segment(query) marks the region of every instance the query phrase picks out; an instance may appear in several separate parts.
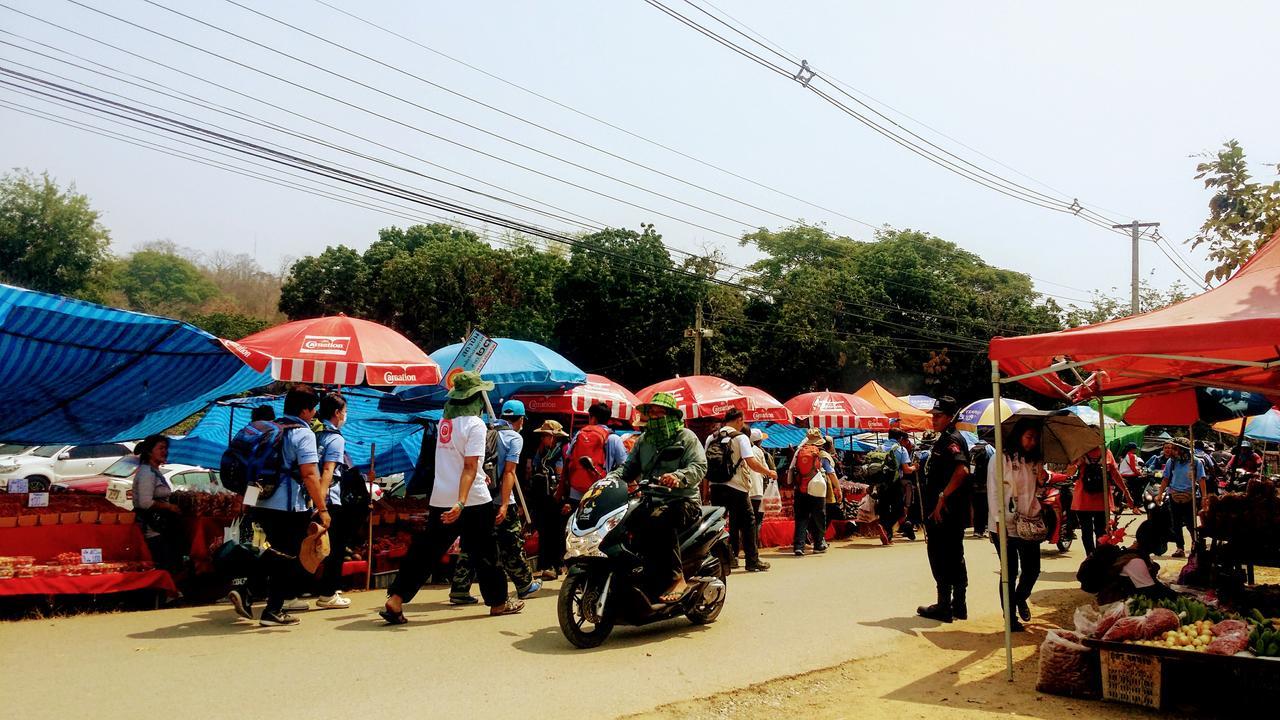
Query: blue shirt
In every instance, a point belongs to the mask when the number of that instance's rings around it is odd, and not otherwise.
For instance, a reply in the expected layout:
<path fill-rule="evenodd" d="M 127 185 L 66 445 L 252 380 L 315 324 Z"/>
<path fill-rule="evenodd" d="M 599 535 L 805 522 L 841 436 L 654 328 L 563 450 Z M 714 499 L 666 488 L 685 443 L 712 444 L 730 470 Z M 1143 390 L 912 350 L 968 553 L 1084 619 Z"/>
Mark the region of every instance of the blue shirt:
<path fill-rule="evenodd" d="M 523 449 L 523 438 L 506 420 L 498 420 L 494 426 L 498 429 L 496 477 L 494 498 L 495 504 L 500 503 L 500 492 L 507 463 L 514 463 L 518 465 Z M 516 495 L 514 488 L 508 504 L 516 504 Z"/>
<path fill-rule="evenodd" d="M 1171 490 L 1179 492 L 1191 492 L 1194 480 L 1191 476 L 1191 462 L 1178 459 L 1169 459 L 1164 468 L 1164 477 L 1168 482 L 1168 486 Z M 1205 472 L 1203 464 L 1198 458 L 1195 462 L 1196 478 L 1205 478 Z"/>
<path fill-rule="evenodd" d="M 270 498 L 259 500 L 256 507 L 263 509 L 297 512 L 308 512 L 308 494 L 300 482 L 295 479 L 296 469 L 305 464 L 318 465 L 319 457 L 316 436 L 307 422 L 293 416 L 282 416 L 279 421 L 299 424 L 304 427 L 288 430 L 282 441 L 282 453 L 286 474 Z"/>
<path fill-rule="evenodd" d="M 1158 467 L 1162 467 L 1162 463 L 1167 465 L 1168 459 L 1161 452 L 1153 455 L 1146 461 L 1145 466 L 1148 470 L 1154 470 Z"/>
<path fill-rule="evenodd" d="M 328 489 L 328 505 L 341 506 L 341 488 L 337 478 L 338 468 L 350 465 L 349 459 L 346 455 L 345 448 L 345 439 L 339 432 L 338 428 L 329 421 L 323 421 L 324 431 L 323 437 L 317 434 L 320 470 L 322 474 L 325 463 L 331 462 L 336 463 L 334 477 Z"/>
<path fill-rule="evenodd" d="M 890 453 L 894 460 L 896 465 L 895 469 L 897 473 L 902 473 L 902 465 L 911 465 L 911 458 L 906 448 L 899 444 L 895 443 L 891 448 Z"/>

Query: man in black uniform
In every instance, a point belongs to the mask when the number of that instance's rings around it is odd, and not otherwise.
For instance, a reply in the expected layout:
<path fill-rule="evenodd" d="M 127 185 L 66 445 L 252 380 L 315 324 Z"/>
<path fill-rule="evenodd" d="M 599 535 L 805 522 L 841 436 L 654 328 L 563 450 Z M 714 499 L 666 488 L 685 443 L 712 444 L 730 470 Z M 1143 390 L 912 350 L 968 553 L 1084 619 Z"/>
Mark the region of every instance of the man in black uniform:
<path fill-rule="evenodd" d="M 926 513 L 928 559 L 937 587 L 937 600 L 935 604 L 918 608 L 919 616 L 950 623 L 954 619 L 967 619 L 966 591 L 967 577 L 963 548 L 965 532 L 970 520 L 970 489 L 966 481 L 970 471 L 970 456 L 964 439 L 953 423 L 958 407 L 953 397 L 939 397 L 931 413 L 934 428 L 939 434 L 930 452 L 924 471 L 923 505 Z"/>

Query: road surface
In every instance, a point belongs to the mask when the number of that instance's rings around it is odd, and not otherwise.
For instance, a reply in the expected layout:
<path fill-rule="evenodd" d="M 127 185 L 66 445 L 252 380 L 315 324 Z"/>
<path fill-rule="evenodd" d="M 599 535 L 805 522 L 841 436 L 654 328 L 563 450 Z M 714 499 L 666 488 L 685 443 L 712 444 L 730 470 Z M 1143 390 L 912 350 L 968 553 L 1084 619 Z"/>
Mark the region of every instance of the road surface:
<path fill-rule="evenodd" d="M 100 717 L 199 719 L 237 717 L 328 718 L 381 717 L 517 717 L 529 711 L 541 716 L 615 717 L 864 658 L 881 656 L 919 630 L 937 636 L 941 625 L 915 617 L 914 609 L 934 596 L 922 542 L 883 547 L 869 539 L 835 543 L 826 555 L 797 558 L 774 551 L 763 553 L 774 569 L 762 574 L 733 573 L 727 604 L 717 623 L 699 628 L 682 619 L 641 628 L 619 628 L 603 647 L 590 651 L 574 650 L 561 635 L 555 616 L 557 581 L 530 600 L 521 615 L 489 619 L 485 608 L 448 606 L 445 587 L 427 587 L 406 610 L 409 625 L 387 628 L 375 614 L 383 593 L 354 593 L 351 609 L 303 612 L 298 627 L 266 629 L 237 618 L 227 605 L 94 615 L 0 624 L 0 691 L 10 718 L 74 718 L 87 710 Z M 946 626 L 948 633 L 995 635 L 997 567 L 991 542 L 971 539 L 965 542 L 971 577 L 970 612 L 975 621 Z M 1046 553 L 1040 590 L 1054 593 L 1073 587 L 1079 549 L 1068 559 Z"/>

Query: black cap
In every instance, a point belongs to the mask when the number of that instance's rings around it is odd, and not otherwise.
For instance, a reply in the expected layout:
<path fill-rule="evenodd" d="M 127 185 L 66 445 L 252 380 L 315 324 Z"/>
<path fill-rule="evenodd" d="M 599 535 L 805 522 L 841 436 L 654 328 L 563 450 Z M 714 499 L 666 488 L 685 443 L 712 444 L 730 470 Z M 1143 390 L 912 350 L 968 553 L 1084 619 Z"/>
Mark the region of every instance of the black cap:
<path fill-rule="evenodd" d="M 930 412 L 934 414 L 942 414 L 951 417 L 955 416 L 959 409 L 957 401 L 952 396 L 941 396 L 936 399 L 933 407 Z"/>

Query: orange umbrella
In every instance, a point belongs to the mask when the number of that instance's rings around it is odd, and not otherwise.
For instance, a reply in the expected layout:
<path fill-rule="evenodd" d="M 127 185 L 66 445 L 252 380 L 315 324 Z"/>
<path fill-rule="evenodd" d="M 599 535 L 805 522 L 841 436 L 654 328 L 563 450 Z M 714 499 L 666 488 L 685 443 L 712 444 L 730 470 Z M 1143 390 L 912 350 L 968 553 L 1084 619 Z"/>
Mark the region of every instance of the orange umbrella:
<path fill-rule="evenodd" d="M 932 430 L 932 421 L 929 413 L 916 408 L 909 403 L 901 399 L 872 379 L 859 390 L 853 394 L 869 402 L 890 418 L 897 419 L 898 428 L 909 431 L 925 431 Z"/>

